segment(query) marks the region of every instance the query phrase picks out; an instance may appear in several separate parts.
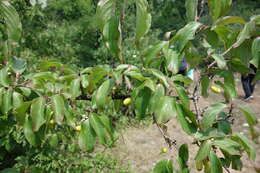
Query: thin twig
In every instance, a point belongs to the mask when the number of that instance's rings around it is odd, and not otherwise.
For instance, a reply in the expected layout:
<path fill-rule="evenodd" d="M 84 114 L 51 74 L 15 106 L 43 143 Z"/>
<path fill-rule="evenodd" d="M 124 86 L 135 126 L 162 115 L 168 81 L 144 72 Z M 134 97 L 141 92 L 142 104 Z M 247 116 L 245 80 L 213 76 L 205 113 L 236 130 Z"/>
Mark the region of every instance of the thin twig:
<path fill-rule="evenodd" d="M 198 99 L 199 101 L 198 92 L 201 79 L 200 79 L 196 82 L 193 92 L 193 100 L 192 98 L 193 102 L 197 116 L 200 116 L 200 112 L 198 106 Z"/>
<path fill-rule="evenodd" d="M 164 131 L 155 119 L 155 117 L 153 114 L 154 121 L 159 130 L 163 137 L 165 141 L 168 145 L 171 150 L 172 148 L 172 146 L 176 146 L 176 142 L 178 142 L 174 139 L 171 139 L 168 135 L 166 131 L 165 133 L 165 129 Z"/>
<path fill-rule="evenodd" d="M 227 173 L 231 173 L 227 167 L 225 166 L 223 166 Z"/>

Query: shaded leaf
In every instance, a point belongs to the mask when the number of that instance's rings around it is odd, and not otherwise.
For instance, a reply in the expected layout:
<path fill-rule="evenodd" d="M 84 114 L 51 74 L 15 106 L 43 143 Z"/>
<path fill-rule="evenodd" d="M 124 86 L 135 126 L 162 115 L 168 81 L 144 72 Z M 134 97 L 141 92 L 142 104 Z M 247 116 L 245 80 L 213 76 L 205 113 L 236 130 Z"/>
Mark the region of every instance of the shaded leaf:
<path fill-rule="evenodd" d="M 24 127 L 23 125 L 24 133 L 25 137 L 29 143 L 33 146 L 36 146 L 37 145 L 37 141 L 35 133 L 33 131 L 32 127 L 32 123 L 30 119 L 29 118 L 28 116 L 25 120 Z"/>
<path fill-rule="evenodd" d="M 152 93 L 150 89 L 146 87 L 145 87 L 139 91 L 134 103 L 136 116 L 140 119 L 144 118 L 146 115 L 148 111 L 149 102 L 151 97 L 151 93 Z"/>
<path fill-rule="evenodd" d="M 202 129 L 203 128 L 207 128 L 211 126 L 216 120 L 216 117 L 217 119 L 219 113 L 223 111 L 224 108 L 226 108 L 226 105 L 222 103 L 217 103 L 219 104 L 214 104 L 209 107 L 204 114 L 203 118 L 201 122 Z"/>
<path fill-rule="evenodd" d="M 207 76 L 203 77 L 202 76 L 201 83 L 201 93 L 203 97 L 208 97 L 208 90 L 210 82 L 210 81 L 209 77 L 205 77 Z"/>
<path fill-rule="evenodd" d="M 79 135 L 78 142 L 81 149 L 86 151 L 88 152 L 92 152 L 94 149 L 94 147 L 96 143 L 96 134 L 94 130 L 91 126 L 89 120 L 87 120 L 83 122 L 81 126 L 82 127 Z"/>
<path fill-rule="evenodd" d="M 213 145 L 220 148 L 225 151 L 231 155 L 240 155 L 240 150 L 239 152 L 240 146 L 240 145 L 236 142 L 228 138 L 224 138 L 222 139 L 217 139 L 213 141 L 212 145 Z"/>
<path fill-rule="evenodd" d="M 17 122 L 21 125 L 23 125 L 26 117 L 26 114 L 28 110 L 32 103 L 32 101 L 28 101 L 30 102 L 25 102 L 20 105 L 20 106 L 15 109 L 14 110 L 14 114 L 16 117 Z"/>

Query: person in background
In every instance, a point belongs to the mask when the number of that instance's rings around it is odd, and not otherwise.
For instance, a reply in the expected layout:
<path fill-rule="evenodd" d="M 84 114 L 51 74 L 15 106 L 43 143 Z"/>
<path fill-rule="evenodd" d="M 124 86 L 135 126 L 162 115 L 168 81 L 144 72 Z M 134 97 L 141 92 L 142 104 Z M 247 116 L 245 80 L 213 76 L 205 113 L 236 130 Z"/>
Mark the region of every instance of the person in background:
<path fill-rule="evenodd" d="M 257 69 L 254 65 L 250 63 L 250 66 L 249 66 L 252 71 L 247 74 L 241 75 L 241 80 L 244 92 L 245 93 L 244 100 L 247 101 L 253 98 L 253 94 L 255 86 L 255 83 L 253 83 L 253 80 L 257 71 Z"/>
<path fill-rule="evenodd" d="M 194 78 L 194 74 L 193 76 L 194 70 L 192 69 L 191 68 L 188 72 L 187 69 L 188 71 L 188 66 L 186 58 L 184 57 L 182 61 L 181 60 L 181 65 L 180 65 L 178 74 L 183 74 L 181 75 L 186 76 L 193 80 Z"/>

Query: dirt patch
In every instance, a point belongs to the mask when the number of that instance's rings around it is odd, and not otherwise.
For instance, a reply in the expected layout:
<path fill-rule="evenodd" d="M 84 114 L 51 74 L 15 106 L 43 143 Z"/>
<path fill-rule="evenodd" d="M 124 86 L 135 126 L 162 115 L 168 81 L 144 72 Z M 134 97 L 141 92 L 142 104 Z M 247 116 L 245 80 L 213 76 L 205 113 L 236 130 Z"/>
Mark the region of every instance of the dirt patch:
<path fill-rule="evenodd" d="M 191 168 L 194 168 L 194 159 L 195 155 L 198 150 L 197 146 L 192 144 L 192 137 L 187 136 L 183 131 L 175 118 L 167 124 L 169 128 L 168 129 L 170 136 L 177 140 L 177 146 L 170 151 L 165 154 L 160 154 L 162 148 L 167 146 L 157 127 L 153 124 L 140 128 L 129 128 L 122 134 L 115 147 L 106 151 L 106 152 L 111 154 L 120 160 L 122 165 L 130 165 L 134 172 L 142 173 L 146 173 L 150 172 L 156 163 L 162 159 L 167 159 L 171 158 L 176 161 L 177 149 L 181 144 L 186 143 L 189 145 L 190 153 L 190 162 Z M 244 105 L 251 107 L 256 114 L 258 119 L 260 120 L 260 85 L 258 85 L 255 92 L 254 96 L 254 100 L 249 102 L 245 102 L 238 98 L 235 102 L 239 104 Z M 245 127 L 245 119 L 240 113 L 236 113 L 235 119 L 232 131 L 242 133 L 249 137 L 249 133 L 247 127 Z M 202 106 L 206 106 L 212 103 L 214 103 L 218 100 L 221 101 L 222 97 L 216 94 L 211 94 L 208 99 L 203 99 L 198 103 Z M 251 164 L 246 155 L 243 159 L 244 166 L 242 172 L 245 173 L 253 173 L 255 172 Z M 257 158 L 255 163 L 260 163 L 260 145 L 255 145 L 257 152 Z M 242 90 L 241 85 L 238 85 L 238 90 L 239 98 L 241 98 L 243 94 Z M 260 126 L 259 124 L 256 130 L 260 132 Z M 194 169 L 192 169 L 191 172 L 198 172 Z M 230 172 L 235 173 L 240 171 L 232 171 Z"/>

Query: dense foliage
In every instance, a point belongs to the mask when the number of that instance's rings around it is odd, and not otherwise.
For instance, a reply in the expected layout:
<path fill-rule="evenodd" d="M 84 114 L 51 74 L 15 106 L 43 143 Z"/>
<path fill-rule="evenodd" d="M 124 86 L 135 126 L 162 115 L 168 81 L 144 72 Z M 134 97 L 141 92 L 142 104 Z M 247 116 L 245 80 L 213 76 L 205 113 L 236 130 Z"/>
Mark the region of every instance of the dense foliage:
<path fill-rule="evenodd" d="M 0 5 L 0 54 L 2 62 L 0 73 L 0 123 L 1 127 L 0 138 L 0 156 L 1 169 L 8 168 L 17 172 L 82 172 L 86 171 L 127 172 L 103 157 L 95 154 L 95 147 L 100 144 L 106 147 L 113 147 L 119 136 L 115 127 L 118 119 L 121 115 L 135 117 L 140 120 L 150 116 L 161 131 L 166 143 L 171 147 L 177 142 L 167 135 L 167 122 L 176 117 L 186 135 L 192 136 L 198 149 L 195 161 L 197 169 L 206 172 L 218 173 L 226 169 L 242 170 L 243 165 L 240 159 L 245 152 L 252 161 L 257 156 L 251 141 L 245 135 L 233 134 L 231 129 L 233 117 L 238 111 L 242 112 L 249 126 L 252 139 L 256 140 L 258 136 L 254 128 L 257 123 L 257 119 L 250 109 L 240 105 L 236 105 L 233 101 L 237 96 L 235 81 L 233 72 L 244 74 L 249 72 L 248 63 L 253 60 L 259 69 L 260 63 L 260 16 L 254 15 L 250 17 L 226 16 L 232 4 L 232 0 L 207 0 L 209 1 L 186 0 L 186 2 L 133 0 L 132 1 L 102 0 L 98 2 L 80 0 L 74 1 L 65 0 L 55 1 L 22 1 L 11 1 L 1 0 Z M 171 160 L 163 160 L 156 165 L 153 171 L 157 173 L 166 172 L 189 172 L 189 153 L 187 144 L 183 144 L 179 149 L 179 155 L 176 166 Z M 222 89 L 223 99 L 208 107 L 198 108 L 200 96 L 207 97 L 211 84 Z M 200 67 L 201 72 L 197 81 L 178 74 L 180 64 L 185 56 L 191 68 Z M 187 90 L 187 86 L 195 88 L 191 94 Z M 259 80 L 260 74 L 258 70 L 255 81 Z M 181 22 L 168 22 L 175 19 Z M 135 28 L 131 23 L 135 22 Z"/>

